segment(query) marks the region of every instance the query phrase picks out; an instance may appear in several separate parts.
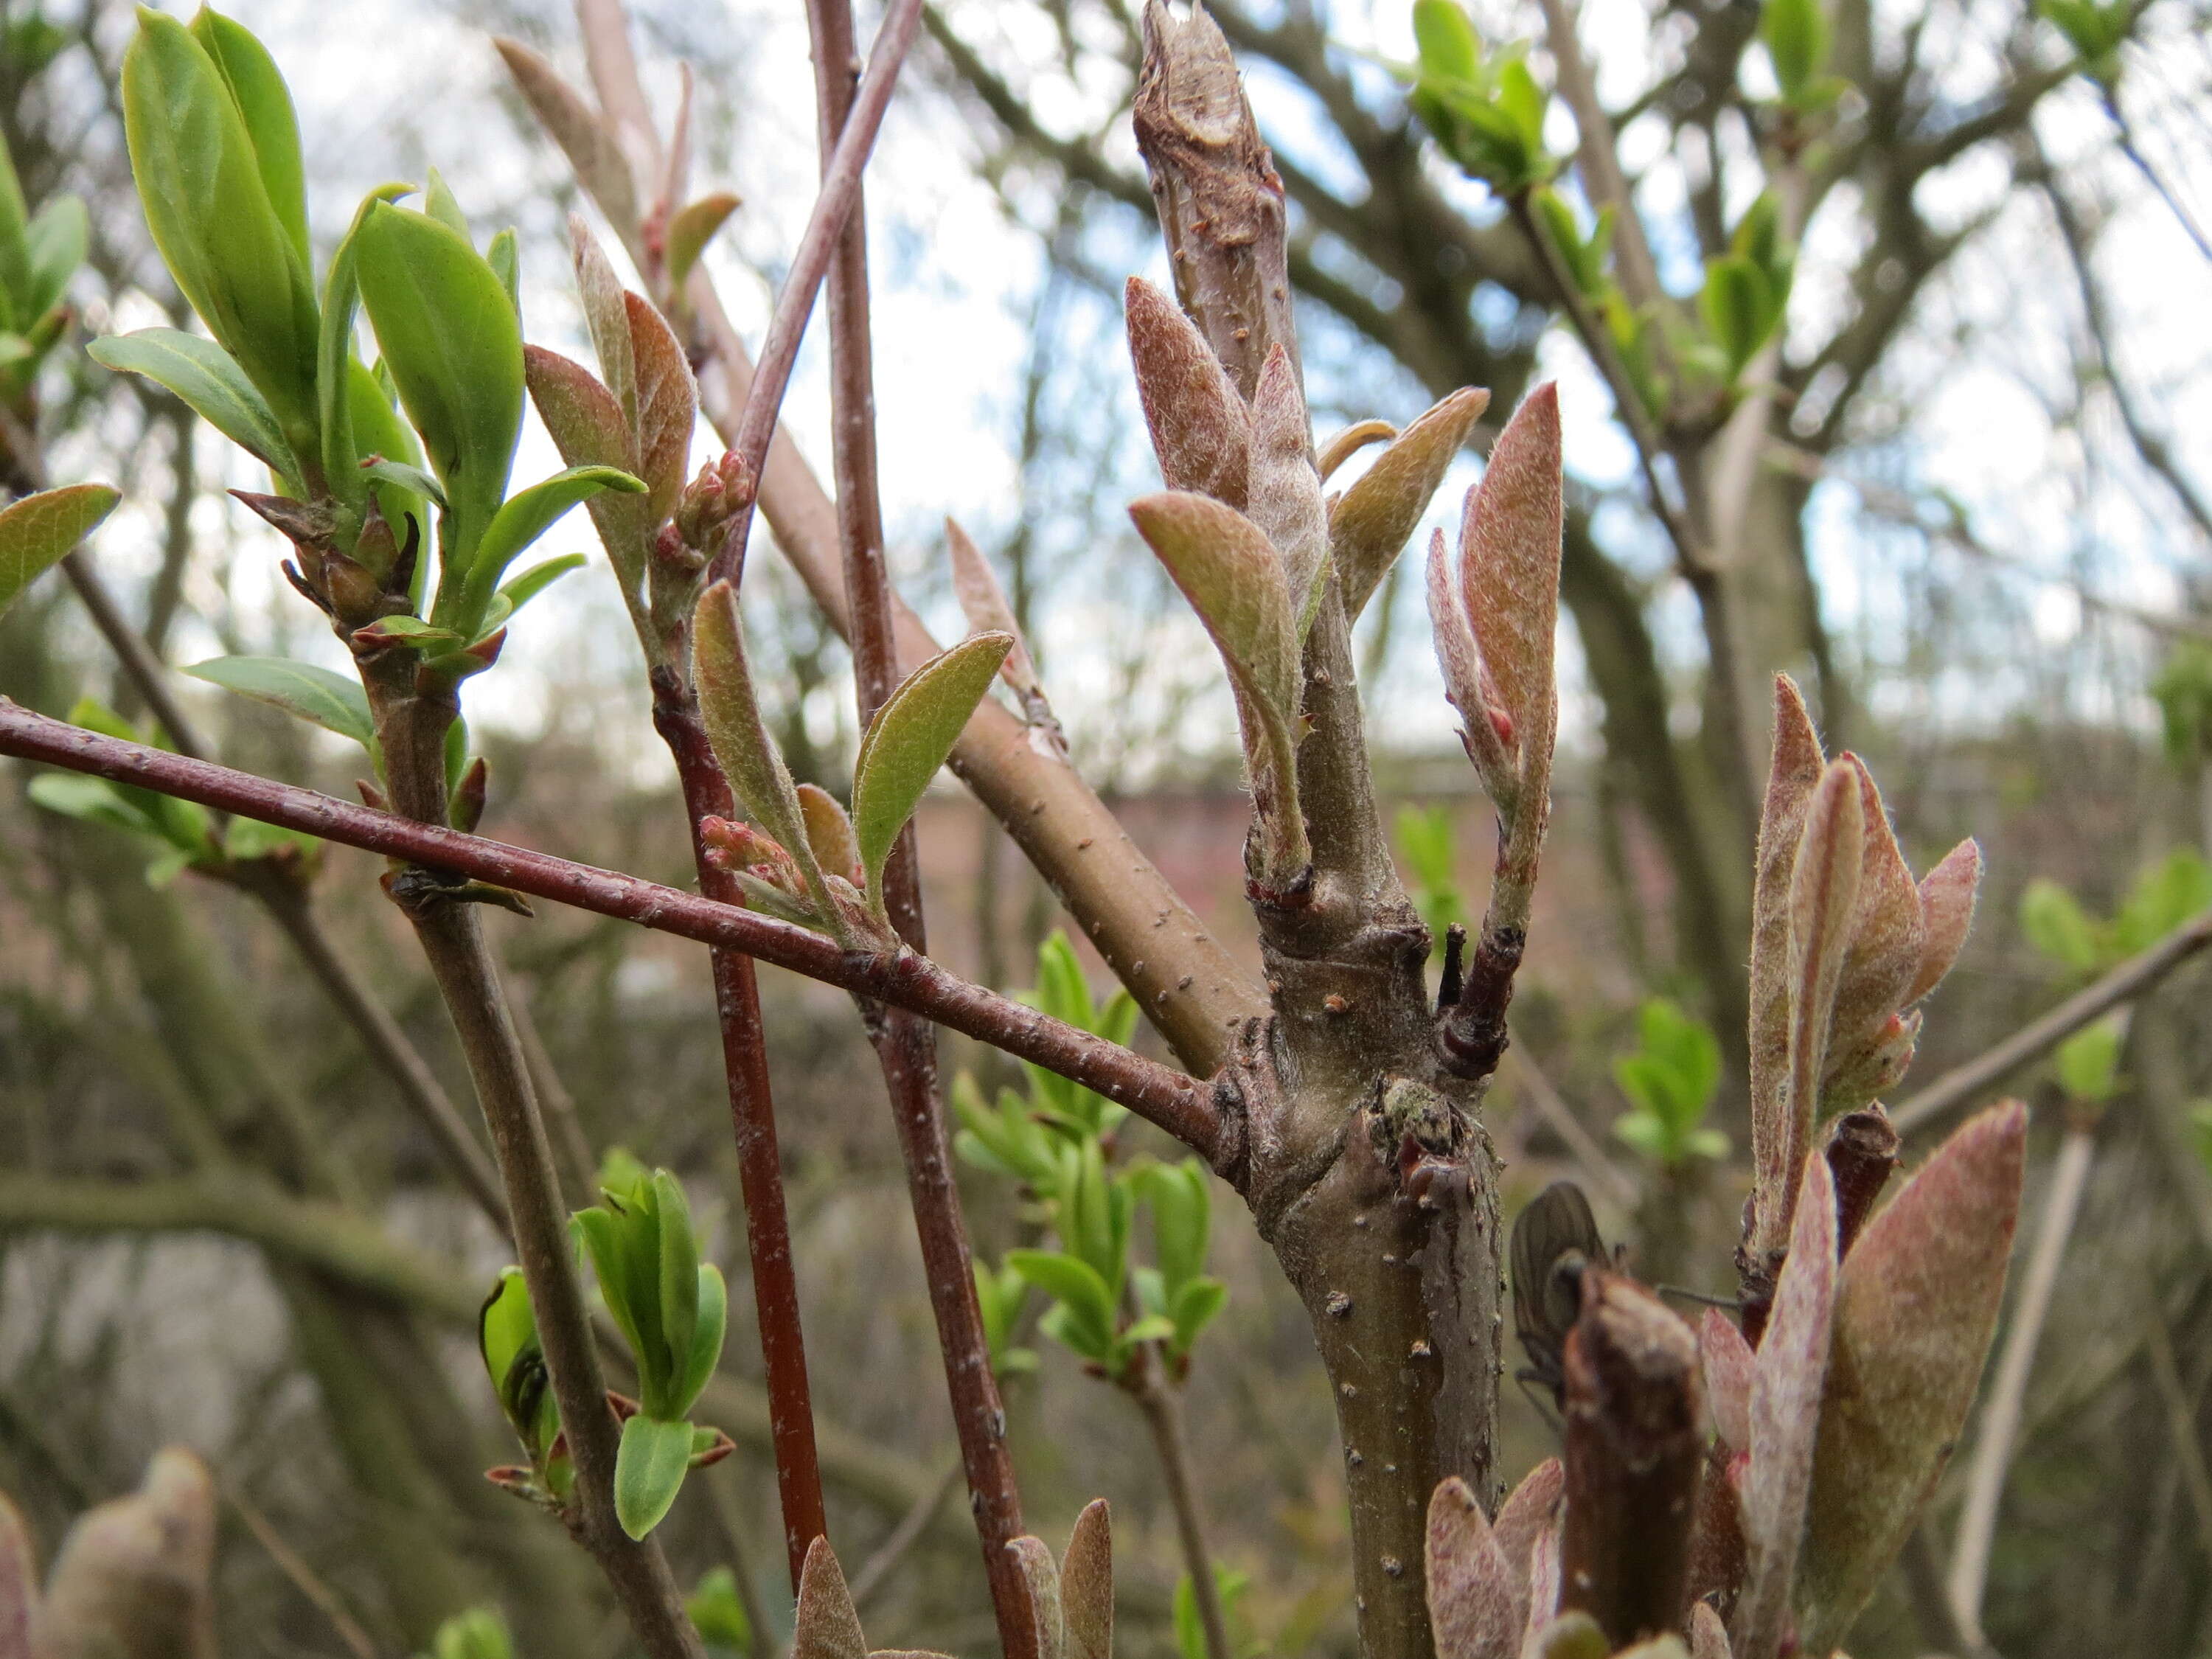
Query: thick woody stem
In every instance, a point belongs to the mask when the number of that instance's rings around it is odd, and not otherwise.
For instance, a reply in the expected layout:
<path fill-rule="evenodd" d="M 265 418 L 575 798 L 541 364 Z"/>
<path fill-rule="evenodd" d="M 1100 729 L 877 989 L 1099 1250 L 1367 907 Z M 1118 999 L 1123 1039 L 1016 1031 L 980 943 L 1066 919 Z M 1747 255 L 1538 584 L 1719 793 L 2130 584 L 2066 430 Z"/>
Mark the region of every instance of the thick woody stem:
<path fill-rule="evenodd" d="M 1616 1648 L 1680 1629 L 1686 1612 L 1692 1522 L 1705 1451 L 1697 1343 L 1689 1328 L 1649 1290 L 1624 1275 L 1597 1268 L 1584 1273 L 1583 1311 L 1565 1345 L 1565 1522 L 1562 1538 L 1561 1607 L 1589 1613 Z"/>
<path fill-rule="evenodd" d="M 826 935 L 659 884 L 354 805 L 311 791 L 74 727 L 0 698 L 0 753 L 126 782 L 252 818 L 744 954 L 841 988 L 922 1013 L 937 1023 L 1043 1066 L 1125 1105 L 1222 1169 L 1237 1169 L 1244 1158 L 1242 1115 L 1217 1106 L 1213 1086 L 966 981 L 913 951 L 848 951 Z"/>
<path fill-rule="evenodd" d="M 963 1462 L 1003 1650 L 1008 1659 L 1036 1659 L 1036 1631 L 1027 1580 L 1009 1544 L 1024 1530 L 1018 1489 L 1005 1436 L 1005 1414 L 994 1377 L 945 1124 L 934 1030 L 912 1012 L 864 1002 L 861 1009 L 883 1072 L 908 1172 L 909 1193 Z M 837 516 L 860 720 L 866 726 L 901 679 L 893 598 L 885 563 L 878 488 L 865 212 L 858 182 L 830 270 L 829 300 Z M 850 0 L 810 0 L 807 9 L 815 62 L 820 143 L 828 172 L 857 121 L 854 80 L 858 68 Z M 884 908 L 901 938 L 915 951 L 926 947 L 915 832 L 910 822 L 902 832 L 883 874 Z M 908 8 L 908 31 L 920 8 Z"/>
<path fill-rule="evenodd" d="M 746 1239 L 766 1384 L 789 1572 L 795 1592 L 809 1546 L 827 1532 L 803 1334 L 755 966 L 744 953 L 719 948 L 710 953 L 729 1102 L 745 1211 Z M 711 860 L 701 826 L 706 818 L 734 816 L 734 798 L 708 740 L 695 692 L 671 670 L 653 672 L 655 724 L 674 757 L 683 787 L 701 890 L 709 900 L 741 906 L 743 897 L 733 876 Z"/>

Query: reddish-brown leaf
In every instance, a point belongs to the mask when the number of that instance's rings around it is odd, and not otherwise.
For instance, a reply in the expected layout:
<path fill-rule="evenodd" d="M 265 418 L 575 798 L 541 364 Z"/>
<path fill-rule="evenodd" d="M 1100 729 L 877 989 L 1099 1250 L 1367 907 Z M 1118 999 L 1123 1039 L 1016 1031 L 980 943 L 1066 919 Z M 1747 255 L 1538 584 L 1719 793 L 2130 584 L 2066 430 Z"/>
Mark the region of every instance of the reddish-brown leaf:
<path fill-rule="evenodd" d="M 651 511 L 656 525 L 672 512 L 686 480 L 690 447 L 696 422 L 698 393 L 684 350 L 665 319 L 650 303 L 635 293 L 623 295 L 637 377 L 637 475 L 647 483 Z"/>
<path fill-rule="evenodd" d="M 1480 483 L 1469 495 L 1462 530 L 1460 585 L 1474 635 L 1503 708 L 1513 721 L 1524 760 L 1540 743 L 1547 756 L 1557 712 L 1553 667 L 1563 520 L 1559 422 L 1556 387 L 1547 383 L 1529 394 L 1500 434 Z"/>
<path fill-rule="evenodd" d="M 1251 416 L 1230 378 L 1198 331 L 1171 297 L 1141 279 L 1130 278 L 1125 292 L 1126 320 L 1139 392 L 1164 481 L 1171 490 L 1189 490 L 1212 497 L 1242 511 L 1247 505 Z"/>
<path fill-rule="evenodd" d="M 1425 1556 L 1427 1600 L 1439 1659 L 1515 1659 L 1525 1625 L 1524 1598 L 1516 1592 L 1517 1576 L 1477 1501 L 1463 1480 L 1455 1476 L 1437 1485 L 1428 1510 Z"/>
<path fill-rule="evenodd" d="M 1755 1149 L 1770 1134 L 1779 1138 L 1787 1078 L 1790 1037 L 1789 902 L 1791 877 L 1806 811 L 1824 765 L 1820 743 L 1796 686 L 1786 675 L 1776 680 L 1775 726 L 1772 756 L 1758 838 L 1750 959 L 1750 1102 Z"/>
<path fill-rule="evenodd" d="M 1956 960 L 1971 930 L 1981 873 L 1981 857 L 1978 844 L 1969 838 L 1954 848 L 1920 882 L 1918 890 L 1923 915 L 1923 951 L 1917 968 L 1904 999 L 1908 1004 L 1920 1001 L 1936 988 Z"/>
<path fill-rule="evenodd" d="M 1750 1449 L 1750 1398 L 1755 1355 L 1737 1326 L 1717 1308 L 1705 1310 L 1698 1330 L 1708 1408 L 1719 1438 L 1732 1452 L 1745 1453 Z"/>

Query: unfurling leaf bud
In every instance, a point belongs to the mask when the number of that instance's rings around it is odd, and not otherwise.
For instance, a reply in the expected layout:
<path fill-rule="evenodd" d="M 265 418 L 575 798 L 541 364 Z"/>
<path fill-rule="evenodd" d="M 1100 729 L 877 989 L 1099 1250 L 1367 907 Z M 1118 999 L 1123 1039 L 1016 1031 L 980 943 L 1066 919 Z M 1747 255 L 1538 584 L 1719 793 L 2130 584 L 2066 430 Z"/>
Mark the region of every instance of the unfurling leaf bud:
<path fill-rule="evenodd" d="M 727 451 L 717 460 L 703 463 L 698 473 L 678 495 L 672 522 L 683 543 L 708 558 L 717 551 L 730 519 L 753 503 L 754 486 L 749 469 L 735 451 Z"/>

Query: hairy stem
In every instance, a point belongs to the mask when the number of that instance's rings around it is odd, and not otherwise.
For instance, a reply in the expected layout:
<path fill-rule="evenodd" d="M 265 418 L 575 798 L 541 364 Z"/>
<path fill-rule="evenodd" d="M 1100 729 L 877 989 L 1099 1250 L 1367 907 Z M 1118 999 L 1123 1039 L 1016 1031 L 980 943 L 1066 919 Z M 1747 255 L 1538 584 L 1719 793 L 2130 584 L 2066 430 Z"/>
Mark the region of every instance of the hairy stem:
<path fill-rule="evenodd" d="M 1036 1627 L 1027 1581 L 1009 1544 L 1024 1531 L 1020 1496 L 1005 1436 L 1005 1413 L 993 1373 L 945 1129 L 934 1030 L 916 1013 L 863 1003 L 862 1013 L 881 1065 L 899 1137 L 955 1421 L 1003 1650 L 1007 1659 L 1036 1659 Z M 895 611 L 884 558 L 878 485 L 865 212 L 856 171 L 851 204 L 829 271 L 834 456 L 839 530 L 860 722 L 866 726 L 900 679 Z M 852 135 L 867 118 L 852 82 L 857 53 L 850 0 L 809 0 L 807 12 L 814 58 L 825 196 Z M 901 833 L 883 873 L 882 908 L 910 949 L 926 949 L 915 831 L 910 821 Z M 908 40 L 921 10 L 917 0 L 904 9 Z"/>

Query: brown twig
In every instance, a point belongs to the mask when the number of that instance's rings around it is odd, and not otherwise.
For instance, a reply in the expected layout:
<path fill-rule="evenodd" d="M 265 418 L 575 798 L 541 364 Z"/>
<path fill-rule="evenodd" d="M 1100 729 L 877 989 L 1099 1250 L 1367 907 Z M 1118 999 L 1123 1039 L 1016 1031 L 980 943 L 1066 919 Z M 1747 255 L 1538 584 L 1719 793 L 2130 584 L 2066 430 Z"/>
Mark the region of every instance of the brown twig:
<path fill-rule="evenodd" d="M 289 1545 L 275 1525 L 229 1480 L 219 1482 L 220 1492 L 286 1578 L 320 1612 L 356 1659 L 379 1659 L 376 1647 L 366 1632 L 347 1608 L 333 1587 Z"/>
<path fill-rule="evenodd" d="M 913 951 L 848 951 L 826 935 L 649 881 L 356 805 L 312 791 L 76 728 L 0 698 L 0 753 L 114 779 L 244 816 L 716 946 L 726 946 L 815 980 L 923 1014 L 935 1022 L 1070 1079 L 1130 1109 L 1221 1168 L 1237 1168 L 1243 1152 L 1242 1118 L 1220 1111 L 1210 1085 L 961 979 Z"/>
<path fill-rule="evenodd" d="M 823 167 L 822 185 L 778 301 L 731 448 L 738 456 L 750 487 L 708 572 L 708 580 L 733 580 L 741 572 L 754 515 L 754 504 L 787 385 L 818 289 L 836 256 L 844 230 L 860 198 L 862 175 L 902 63 L 918 28 L 922 0 L 895 0 L 884 16 L 865 74 L 850 96 L 848 118 L 839 124 L 836 142 Z"/>
<path fill-rule="evenodd" d="M 1561 1608 L 1589 1613 L 1616 1647 L 1680 1628 L 1686 1611 L 1692 1521 L 1705 1453 L 1696 1338 L 1653 1293 L 1623 1274 L 1593 1267 L 1583 1275 L 1583 1312 L 1565 1342 L 1565 1519 L 1561 1541 Z"/>
<path fill-rule="evenodd" d="M 1945 1073 L 1895 1108 L 1890 1117 L 1900 1134 L 1910 1134 L 2003 1079 L 2010 1073 L 2038 1058 L 2110 1010 L 2140 996 L 2212 943 L 2212 913 L 2208 913 L 2167 935 L 2164 939 L 2121 963 L 2049 1012 L 1978 1056 Z"/>
<path fill-rule="evenodd" d="M 1009 1544 L 1024 1531 L 1020 1495 L 1005 1436 L 1005 1413 L 992 1368 L 945 1124 L 934 1029 L 915 1012 L 863 1000 L 861 1011 L 882 1069 L 899 1139 L 955 1423 L 1003 1650 L 1009 1659 L 1036 1659 L 1037 1632 L 1028 1582 Z M 856 164 L 829 273 L 834 466 L 839 532 L 861 725 L 866 726 L 901 679 L 891 589 L 885 564 L 878 486 L 865 213 Z M 897 59 L 892 56 L 875 112 L 868 112 L 869 85 L 853 86 L 857 52 L 850 0 L 808 0 L 807 15 L 814 58 L 825 202 L 843 187 L 839 174 L 854 133 L 877 120 Z M 926 948 L 915 830 L 910 822 L 902 831 L 883 873 L 882 903 L 899 936 L 917 952 Z M 782 387 L 765 369 L 775 358 L 764 349 L 764 370 L 748 402 L 745 429 L 763 459 L 776 410 L 762 405 Z M 895 52 L 903 52 L 921 15 L 914 0 L 884 25 Z M 744 514 L 731 531 L 735 560 L 742 562 Z M 890 37 L 894 22 L 903 21 L 904 36 Z"/>
<path fill-rule="evenodd" d="M 753 959 L 741 952 L 719 947 L 710 953 L 729 1103 L 744 1200 L 747 1246 L 775 1444 L 775 1457 L 789 1573 L 795 1594 L 809 1546 L 827 1531 L 800 1311 L 757 979 Z M 666 668 L 652 672 L 655 723 L 674 757 L 682 785 L 701 891 L 709 900 L 742 907 L 742 895 L 733 875 L 710 859 L 702 825 L 707 818 L 734 816 L 732 793 L 708 741 L 695 690 Z"/>
<path fill-rule="evenodd" d="M 957 1455 L 945 1465 L 940 1475 L 924 1494 L 917 1498 L 851 1580 L 849 1589 L 856 1608 L 865 1607 L 874 1593 L 888 1580 L 890 1572 L 922 1537 L 948 1495 L 961 1483 L 965 1468 Z"/>
<path fill-rule="evenodd" d="M 1178 1404 L 1152 1345 L 1147 1345 L 1140 1375 L 1130 1391 L 1147 1420 L 1176 1521 L 1179 1536 L 1209 1659 L 1231 1659 L 1232 1650 L 1200 1506 L 1198 1482 L 1194 1480 Z"/>

